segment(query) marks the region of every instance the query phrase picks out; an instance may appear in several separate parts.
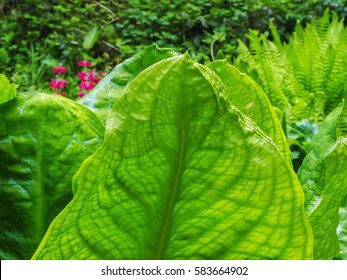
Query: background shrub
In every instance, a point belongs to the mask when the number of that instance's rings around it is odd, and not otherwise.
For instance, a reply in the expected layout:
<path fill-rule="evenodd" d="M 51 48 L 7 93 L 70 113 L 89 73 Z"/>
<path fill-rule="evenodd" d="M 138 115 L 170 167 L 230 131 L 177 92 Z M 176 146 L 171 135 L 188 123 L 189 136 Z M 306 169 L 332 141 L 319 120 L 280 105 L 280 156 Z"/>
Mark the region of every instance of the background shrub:
<path fill-rule="evenodd" d="M 145 46 L 156 43 L 161 47 L 168 47 L 180 52 L 188 51 L 192 57 L 200 62 L 208 62 L 217 58 L 226 58 L 230 60 L 236 53 L 237 38 L 247 42 L 246 34 L 249 28 L 258 30 L 268 36 L 268 26 L 269 20 L 273 21 L 281 37 L 285 40 L 293 30 L 297 21 L 308 22 L 315 16 L 321 16 L 327 6 L 340 17 L 345 17 L 347 10 L 343 0 L 333 1 L 298 1 L 278 0 L 274 1 L 262 0 L 257 1 L 225 0 L 188 0 L 184 1 L 174 0 L 155 1 L 151 0 L 83 1 L 72 0 L 68 1 L 55 0 L 51 1 L 29 0 L 31 1 L 1 1 L 0 6 L 0 22 L 1 26 L 0 37 L 0 72 L 8 76 L 13 81 L 20 85 L 19 91 L 30 89 L 49 89 L 48 85 L 53 72 L 51 68 L 61 62 L 69 69 L 70 73 L 78 73 L 77 61 L 85 58 L 92 61 L 94 66 L 100 70 L 111 69 L 117 64 L 136 53 Z M 91 48 L 86 48 L 83 43 L 86 37 L 93 28 L 98 28 L 100 32 Z M 77 76 L 69 75 L 70 86 L 78 83 Z"/>

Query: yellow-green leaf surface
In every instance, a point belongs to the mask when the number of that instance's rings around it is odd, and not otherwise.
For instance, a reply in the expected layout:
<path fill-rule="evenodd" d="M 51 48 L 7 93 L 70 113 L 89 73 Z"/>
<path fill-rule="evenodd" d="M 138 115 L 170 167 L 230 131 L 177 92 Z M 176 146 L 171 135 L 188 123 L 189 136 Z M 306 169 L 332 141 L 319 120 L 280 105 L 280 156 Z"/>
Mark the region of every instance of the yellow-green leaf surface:
<path fill-rule="evenodd" d="M 56 95 L 37 92 L 20 93 L 11 101 L 0 105 L 0 259 L 29 259 L 35 251 L 51 222 L 72 198 L 72 178 L 84 160 L 94 152 L 102 143 L 104 131 L 104 127 L 98 118 L 88 109 L 70 100 Z"/>
<path fill-rule="evenodd" d="M 343 199 L 347 192 L 347 178 L 346 174 L 347 158 L 347 138 L 338 137 L 336 129 L 338 119 L 343 109 L 343 103 L 340 106 L 327 116 L 322 125 L 319 132 L 314 139 L 310 150 L 298 172 L 299 179 L 304 189 L 305 195 L 305 208 L 309 216 L 310 223 L 311 223 L 314 235 L 314 259 L 331 259 L 337 255 L 339 251 L 338 238 L 336 232 L 337 227 L 339 223 L 339 208 Z"/>
<path fill-rule="evenodd" d="M 285 161 L 291 166 L 291 153 L 287 141 L 276 114 L 268 98 L 262 89 L 250 78 L 245 74 L 241 74 L 235 67 L 230 65 L 227 61 L 216 61 L 210 64 L 209 66 L 222 80 L 226 87 L 228 98 L 229 96 L 231 102 L 243 113 L 254 121 L 275 143 L 282 155 Z"/>
<path fill-rule="evenodd" d="M 16 95 L 16 88 L 19 87 L 15 84 L 10 84 L 9 81 L 5 75 L 1 74 L 0 75 L 0 104 L 2 104 L 8 101 L 13 99 Z"/>
<path fill-rule="evenodd" d="M 146 69 L 129 84 L 124 95 L 116 102 L 108 119 L 103 146 L 85 162 L 74 178 L 75 195 L 72 201 L 52 223 L 33 259 L 308 259 L 312 258 L 312 232 L 303 208 L 304 199 L 302 190 L 296 176 L 284 161 L 272 140 L 263 134 L 259 128 L 230 103 L 221 80 L 212 70 L 195 63 L 186 54 L 166 59 Z"/>
<path fill-rule="evenodd" d="M 98 115 L 99 118 L 105 123 L 109 112 L 113 105 L 123 94 L 128 83 L 142 71 L 153 64 L 178 54 L 169 49 L 159 48 L 154 45 L 146 48 L 137 54 L 118 65 L 106 76 L 100 81 L 96 87 L 82 98 L 79 103 L 89 108 Z"/>

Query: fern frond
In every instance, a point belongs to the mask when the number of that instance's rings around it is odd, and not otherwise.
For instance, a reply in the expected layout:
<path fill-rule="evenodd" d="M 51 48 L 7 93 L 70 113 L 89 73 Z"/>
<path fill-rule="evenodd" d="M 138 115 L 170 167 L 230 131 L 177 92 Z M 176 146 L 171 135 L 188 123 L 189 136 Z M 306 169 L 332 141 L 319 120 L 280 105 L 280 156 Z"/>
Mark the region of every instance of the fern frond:
<path fill-rule="evenodd" d="M 265 36 L 256 31 L 250 31 L 248 52 L 245 45 L 242 46 L 243 50 L 236 61 L 244 67 L 243 71 L 256 80 L 267 94 L 271 102 L 289 121 L 298 122 L 304 119 L 312 119 L 319 124 L 326 115 L 347 97 L 347 32 L 342 21 L 335 14 L 331 14 L 327 9 L 320 20 L 313 19 L 304 29 L 298 22 L 287 44 L 282 42 L 275 27 L 271 21 L 269 27 L 272 35 L 273 41 L 268 40 Z M 347 112 L 340 124 L 342 129 L 347 131 Z"/>
<path fill-rule="evenodd" d="M 326 9 L 322 17 L 317 21 L 313 20 L 311 23 L 311 25 L 314 25 L 317 32 L 320 37 L 324 37 L 326 32 L 328 29 L 330 25 L 330 13 L 329 9 Z"/>
<path fill-rule="evenodd" d="M 269 29 L 270 27 L 271 34 L 273 38 L 274 43 L 278 46 L 276 47 L 282 48 L 282 42 L 280 38 L 279 34 L 275 26 L 274 27 L 274 23 L 270 20 L 269 25 Z"/>

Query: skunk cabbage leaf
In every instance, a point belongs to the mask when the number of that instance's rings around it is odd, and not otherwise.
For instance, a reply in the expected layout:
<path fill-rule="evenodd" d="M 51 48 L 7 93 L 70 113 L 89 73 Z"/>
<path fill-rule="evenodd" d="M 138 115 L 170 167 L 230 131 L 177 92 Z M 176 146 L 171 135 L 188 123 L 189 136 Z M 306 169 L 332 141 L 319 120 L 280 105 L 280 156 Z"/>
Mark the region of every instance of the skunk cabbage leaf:
<path fill-rule="evenodd" d="M 343 109 L 343 102 L 339 107 L 329 114 L 322 123 L 320 130 L 314 139 L 310 150 L 305 158 L 301 167 L 298 172 L 298 177 L 304 189 L 305 195 L 305 208 L 308 214 L 314 235 L 314 259 L 331 259 L 337 255 L 339 251 L 339 243 L 336 231 L 339 221 L 339 208 L 343 199 L 347 193 L 347 178 L 346 174 L 347 158 L 347 138 L 339 137 L 337 129 L 337 123 Z"/>
<path fill-rule="evenodd" d="M 29 259 L 37 248 L 49 225 L 54 218 L 66 205 L 72 198 L 72 178 L 83 161 L 94 152 L 103 141 L 104 128 L 99 119 L 88 109 L 70 100 L 54 95 L 36 92 L 27 92 L 18 95 L 10 101 L 0 105 L 0 259 Z"/>
<path fill-rule="evenodd" d="M 142 71 L 151 65 L 164 59 L 178 54 L 170 49 L 159 48 L 153 45 L 146 48 L 137 54 L 118 65 L 106 76 L 99 82 L 95 88 L 78 101 L 79 103 L 91 109 L 105 123 L 108 114 L 114 103 L 123 95 L 126 85 Z"/>
<path fill-rule="evenodd" d="M 123 96 L 115 103 L 108 118 L 104 142 L 94 155 L 85 161 L 74 178 L 74 198 L 52 223 L 39 247 L 32 259 L 312 259 L 312 232 L 303 208 L 304 199 L 302 190 L 296 176 L 284 161 L 275 144 L 259 127 L 230 103 L 221 79 L 211 70 L 194 62 L 186 54 L 166 59 L 146 69 L 130 82 Z"/>

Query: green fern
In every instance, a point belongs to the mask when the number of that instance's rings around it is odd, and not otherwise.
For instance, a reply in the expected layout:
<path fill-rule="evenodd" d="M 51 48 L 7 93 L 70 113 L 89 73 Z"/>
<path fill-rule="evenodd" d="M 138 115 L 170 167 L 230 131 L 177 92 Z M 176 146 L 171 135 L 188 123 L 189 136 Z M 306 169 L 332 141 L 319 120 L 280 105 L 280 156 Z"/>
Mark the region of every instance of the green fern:
<path fill-rule="evenodd" d="M 250 31 L 248 36 L 249 42 L 249 47 L 240 42 L 239 54 L 234 63 L 241 71 L 245 72 L 258 82 L 267 94 L 273 106 L 277 108 L 279 116 L 286 119 L 288 123 L 295 123 L 308 119 L 320 124 L 324 117 L 337 107 L 340 102 L 347 97 L 347 32 L 342 21 L 334 13 L 332 17 L 327 9 L 322 18 L 318 20 L 314 19 L 304 28 L 298 23 L 287 44 L 282 42 L 274 25 L 270 22 L 270 29 L 273 40 L 269 40 L 266 36 L 255 31 Z M 347 109 L 342 115 L 339 127 L 343 134 L 347 136 Z"/>
<path fill-rule="evenodd" d="M 284 77 L 286 73 L 285 69 L 279 67 L 283 62 L 284 56 L 274 42 L 268 41 L 264 35 L 259 36 L 259 32 L 250 30 L 248 37 L 250 43 L 248 48 L 243 42 L 239 41 L 239 48 L 240 54 L 238 58 L 234 63 L 240 70 L 248 74 L 261 86 L 268 96 L 272 103 L 279 113 L 279 116 L 288 106 L 289 102 L 283 87 L 278 81 L 284 81 Z"/>

